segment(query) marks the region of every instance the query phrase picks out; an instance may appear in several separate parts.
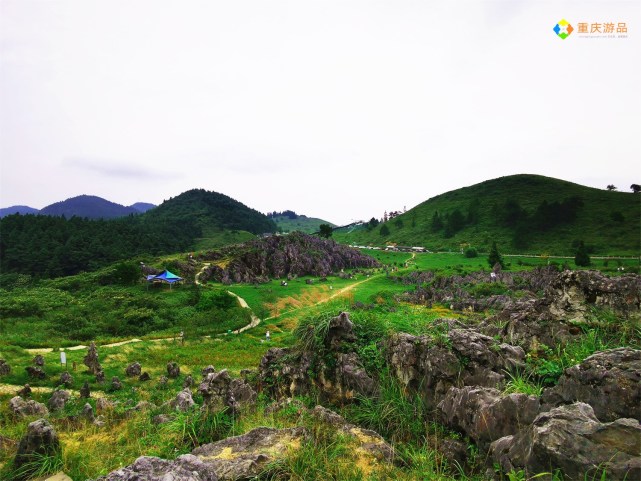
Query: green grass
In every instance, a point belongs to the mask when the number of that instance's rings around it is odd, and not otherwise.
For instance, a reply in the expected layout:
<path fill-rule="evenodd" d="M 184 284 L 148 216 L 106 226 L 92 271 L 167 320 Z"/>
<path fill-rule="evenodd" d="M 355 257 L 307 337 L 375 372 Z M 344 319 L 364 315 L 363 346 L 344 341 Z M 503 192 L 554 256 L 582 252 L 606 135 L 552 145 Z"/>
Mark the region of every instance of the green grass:
<path fill-rule="evenodd" d="M 426 201 L 394 219 L 371 230 L 364 228 L 355 229 L 349 234 L 344 231 L 336 231 L 333 236 L 338 242 L 365 245 L 383 246 L 391 242 L 408 246 L 423 246 L 433 251 L 459 251 L 462 244 L 468 244 L 482 252 L 487 252 L 495 240 L 503 253 L 514 253 L 572 255 L 576 254 L 576 246 L 572 246 L 573 241 L 582 240 L 597 254 L 628 255 L 640 256 L 641 248 L 639 239 L 641 195 L 623 192 L 613 192 L 587 187 L 556 179 L 533 175 L 515 175 L 492 180 L 439 195 Z M 499 213 L 508 199 L 516 199 L 522 208 L 532 214 L 543 200 L 550 202 L 560 202 L 574 196 L 580 197 L 584 204 L 573 222 L 527 236 L 527 246 L 518 248 L 513 244 L 514 228 L 502 226 L 497 220 L 497 208 Z M 431 228 L 432 215 L 437 211 L 442 216 L 450 213 L 457 209 L 466 217 L 471 208 L 477 209 L 478 221 L 467 225 L 450 238 L 445 238 L 443 231 L 433 232 Z M 391 233 L 385 237 L 379 234 L 382 225 L 386 225 Z M 615 221 L 612 217 L 615 212 L 621 212 L 624 221 Z M 399 219 L 403 224 L 402 228 L 397 226 Z"/>
<path fill-rule="evenodd" d="M 240 230 L 224 230 L 205 227 L 203 229 L 203 236 L 194 239 L 193 251 L 206 251 L 233 244 L 237 244 L 251 240 L 256 239 L 256 235 L 246 231 Z"/>

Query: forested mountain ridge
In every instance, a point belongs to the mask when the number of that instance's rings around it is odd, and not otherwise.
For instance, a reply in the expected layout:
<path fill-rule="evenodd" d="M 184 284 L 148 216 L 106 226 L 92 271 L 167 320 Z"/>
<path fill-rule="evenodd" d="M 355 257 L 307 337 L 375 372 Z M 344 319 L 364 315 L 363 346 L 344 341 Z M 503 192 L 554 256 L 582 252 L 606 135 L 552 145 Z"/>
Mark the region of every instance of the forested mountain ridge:
<path fill-rule="evenodd" d="M 108 220 L 94 220 L 78 217 L 71 218 L 37 215 L 10 215 L 0 220 L 0 269 L 2 273 L 19 273 L 42 277 L 55 277 L 93 270 L 121 259 L 178 252 L 192 249 L 197 238 L 201 237 L 204 229 L 223 231 L 237 229 L 257 233 L 276 231 L 276 226 L 266 216 L 224 195 L 203 190 L 193 190 L 180 195 L 143 214 Z"/>

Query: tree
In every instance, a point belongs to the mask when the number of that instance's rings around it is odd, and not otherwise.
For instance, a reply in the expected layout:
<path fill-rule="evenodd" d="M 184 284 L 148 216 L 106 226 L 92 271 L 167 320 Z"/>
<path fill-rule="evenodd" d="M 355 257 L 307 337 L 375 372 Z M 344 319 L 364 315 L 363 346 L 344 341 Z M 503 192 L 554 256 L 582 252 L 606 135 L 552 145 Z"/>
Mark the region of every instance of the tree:
<path fill-rule="evenodd" d="M 610 191 L 616 191 L 617 189 L 617 187 L 612 184 L 608 184 L 610 185 L 607 185 L 607 190 Z"/>
<path fill-rule="evenodd" d="M 439 215 L 438 211 L 435 211 L 432 217 L 431 224 L 431 228 L 432 232 L 436 232 L 442 229 L 444 224 L 442 220 Z"/>
<path fill-rule="evenodd" d="M 444 233 L 445 237 L 452 237 L 455 233 L 459 231 L 464 227 L 465 223 L 465 218 L 459 209 L 456 209 L 447 217 L 447 221 L 445 225 L 445 231 Z"/>
<path fill-rule="evenodd" d="M 319 235 L 322 237 L 326 238 L 330 238 L 332 235 L 333 231 L 332 227 L 328 224 L 321 224 L 319 227 Z"/>
<path fill-rule="evenodd" d="M 640 193 L 641 191 L 641 185 L 637 184 L 632 184 L 630 187 L 630 188 L 633 192 L 634 193 Z"/>
<path fill-rule="evenodd" d="M 390 233 L 390 231 L 387 225 L 383 225 L 380 230 L 380 235 L 383 236 L 388 236 Z"/>
<path fill-rule="evenodd" d="M 580 241 L 575 258 L 575 264 L 580 267 L 586 267 L 590 265 L 591 261 L 587 251 L 587 249 L 583 241 Z"/>
<path fill-rule="evenodd" d="M 496 264 L 499 264 L 501 268 L 505 267 L 503 258 L 499 252 L 496 242 L 493 242 L 492 247 L 489 253 L 488 262 L 492 269 Z"/>

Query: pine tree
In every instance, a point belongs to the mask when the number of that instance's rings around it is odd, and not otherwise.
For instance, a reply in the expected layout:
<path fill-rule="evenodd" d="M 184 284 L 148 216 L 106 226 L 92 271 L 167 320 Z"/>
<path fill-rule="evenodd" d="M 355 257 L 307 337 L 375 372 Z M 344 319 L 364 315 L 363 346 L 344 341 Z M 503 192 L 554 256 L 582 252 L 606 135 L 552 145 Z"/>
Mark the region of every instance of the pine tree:
<path fill-rule="evenodd" d="M 575 258 L 575 265 L 581 267 L 586 267 L 590 265 L 591 261 L 584 243 L 583 241 L 580 241 Z"/>
<path fill-rule="evenodd" d="M 493 244 L 488 257 L 488 262 L 491 268 L 494 268 L 495 264 L 499 264 L 502 269 L 505 267 L 503 258 L 502 257 L 498 250 L 496 242 L 493 242 Z"/>

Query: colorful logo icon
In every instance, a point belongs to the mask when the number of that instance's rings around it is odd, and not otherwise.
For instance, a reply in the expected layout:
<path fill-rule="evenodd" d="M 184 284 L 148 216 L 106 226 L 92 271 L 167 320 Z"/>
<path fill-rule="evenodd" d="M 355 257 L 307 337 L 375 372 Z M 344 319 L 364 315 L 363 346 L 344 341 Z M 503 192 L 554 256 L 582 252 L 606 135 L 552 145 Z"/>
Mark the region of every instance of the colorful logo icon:
<path fill-rule="evenodd" d="M 570 35 L 574 29 L 565 19 L 560 20 L 553 29 L 556 35 L 562 39 L 566 39 Z"/>

